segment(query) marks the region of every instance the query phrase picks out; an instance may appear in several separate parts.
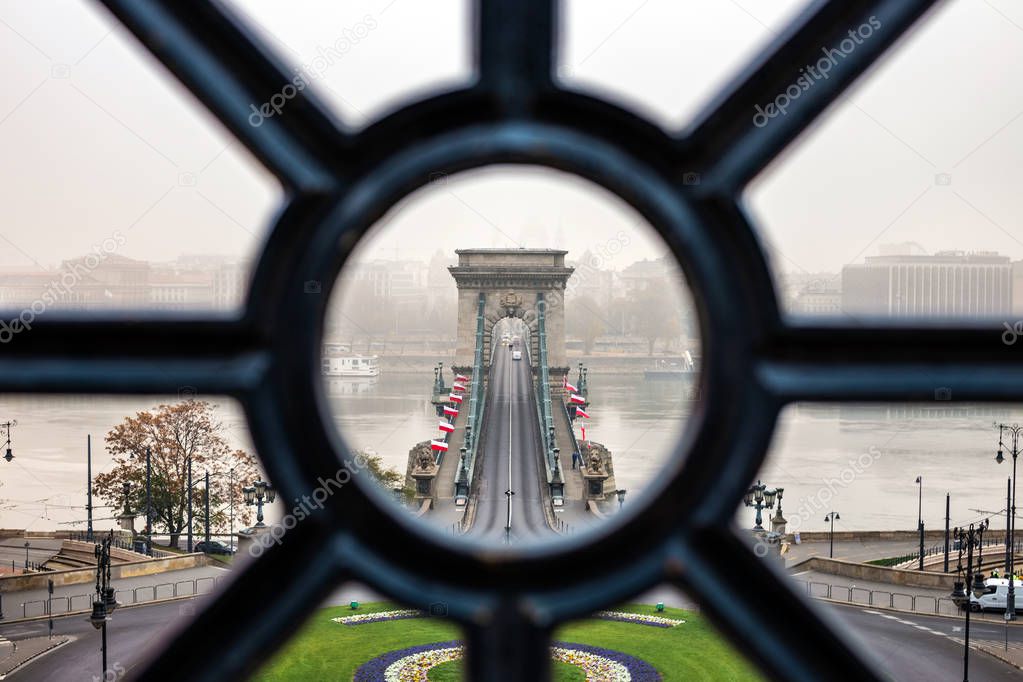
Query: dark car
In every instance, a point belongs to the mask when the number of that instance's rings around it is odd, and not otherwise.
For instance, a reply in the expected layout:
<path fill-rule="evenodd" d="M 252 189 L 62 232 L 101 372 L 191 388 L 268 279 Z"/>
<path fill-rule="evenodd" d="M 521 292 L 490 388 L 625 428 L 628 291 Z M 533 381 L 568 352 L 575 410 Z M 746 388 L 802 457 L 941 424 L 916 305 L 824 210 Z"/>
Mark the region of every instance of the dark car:
<path fill-rule="evenodd" d="M 194 545 L 194 551 L 209 554 L 217 554 L 230 555 L 234 553 L 234 550 L 227 546 L 217 541 L 203 541 Z"/>

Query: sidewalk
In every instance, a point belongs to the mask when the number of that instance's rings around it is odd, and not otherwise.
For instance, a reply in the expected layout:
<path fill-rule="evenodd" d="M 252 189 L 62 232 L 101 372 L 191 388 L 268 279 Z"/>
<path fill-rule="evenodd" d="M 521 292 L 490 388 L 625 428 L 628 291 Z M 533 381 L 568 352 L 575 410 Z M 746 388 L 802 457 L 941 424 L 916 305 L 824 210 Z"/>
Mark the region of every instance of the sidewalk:
<path fill-rule="evenodd" d="M 834 544 L 834 558 L 859 562 L 864 562 L 877 559 L 901 556 L 919 550 L 919 543 L 914 541 L 868 540 L 862 541 L 836 540 Z M 829 556 L 830 545 L 829 541 L 813 541 L 800 544 L 790 543 L 789 550 L 785 555 L 786 566 L 791 566 L 814 555 L 825 557 Z"/>
<path fill-rule="evenodd" d="M 118 601 L 128 604 L 133 603 L 133 591 L 137 588 L 151 588 L 138 591 L 138 601 L 144 601 L 175 596 L 176 586 L 184 593 L 191 593 L 193 580 L 207 578 L 196 584 L 196 593 L 212 590 L 214 581 L 208 579 L 229 575 L 229 570 L 212 566 L 208 566 L 137 577 L 112 580 Z M 49 595 L 46 589 L 36 589 L 0 594 L 4 623 L 17 618 L 45 615 Z M 55 587 L 52 602 L 53 615 L 91 608 L 95 587 L 93 582 Z"/>
<path fill-rule="evenodd" d="M 56 636 L 51 639 L 47 637 L 33 637 L 19 640 L 15 642 L 0 638 L 0 680 L 29 661 L 46 652 L 74 640 L 74 637 L 66 636 Z"/>

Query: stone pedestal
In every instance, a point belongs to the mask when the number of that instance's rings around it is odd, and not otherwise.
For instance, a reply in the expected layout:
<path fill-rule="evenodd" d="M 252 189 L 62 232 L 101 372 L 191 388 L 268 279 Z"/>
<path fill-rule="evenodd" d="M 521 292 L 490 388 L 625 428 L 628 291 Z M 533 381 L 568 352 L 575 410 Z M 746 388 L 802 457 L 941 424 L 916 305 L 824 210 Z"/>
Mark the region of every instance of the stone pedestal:
<path fill-rule="evenodd" d="M 787 520 L 781 515 L 780 510 L 775 516 L 771 518 L 771 531 L 784 537 L 786 530 Z"/>
<path fill-rule="evenodd" d="M 592 447 L 585 448 L 582 476 L 585 482 L 584 498 L 588 500 L 603 501 L 605 497 L 604 492 L 605 483 L 610 475 L 599 452 Z"/>
<path fill-rule="evenodd" d="M 429 498 L 433 498 L 435 487 L 433 485 L 440 467 L 433 465 L 427 469 L 417 469 L 412 472 L 412 476 L 415 482 L 415 499 L 419 500 Z"/>
<path fill-rule="evenodd" d="M 134 537 L 136 533 L 134 525 L 135 523 L 135 514 L 125 513 L 117 517 L 119 528 L 128 533 L 133 537 Z"/>
<path fill-rule="evenodd" d="M 269 543 L 263 537 L 269 532 L 270 526 L 256 526 L 240 530 L 236 535 L 237 555 L 245 554 L 257 557 L 265 551 Z"/>

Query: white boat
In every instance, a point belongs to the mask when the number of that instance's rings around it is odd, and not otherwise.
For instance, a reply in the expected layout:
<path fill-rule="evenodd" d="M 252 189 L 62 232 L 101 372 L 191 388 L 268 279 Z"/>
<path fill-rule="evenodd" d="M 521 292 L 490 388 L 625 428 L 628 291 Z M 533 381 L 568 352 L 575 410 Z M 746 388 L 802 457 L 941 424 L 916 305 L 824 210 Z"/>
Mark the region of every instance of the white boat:
<path fill-rule="evenodd" d="M 378 359 L 376 355 L 367 357 L 356 355 L 354 356 L 342 356 L 334 357 L 328 356 L 322 358 L 322 372 L 325 377 L 346 377 L 350 378 L 367 377 L 376 377 L 380 374 Z"/>

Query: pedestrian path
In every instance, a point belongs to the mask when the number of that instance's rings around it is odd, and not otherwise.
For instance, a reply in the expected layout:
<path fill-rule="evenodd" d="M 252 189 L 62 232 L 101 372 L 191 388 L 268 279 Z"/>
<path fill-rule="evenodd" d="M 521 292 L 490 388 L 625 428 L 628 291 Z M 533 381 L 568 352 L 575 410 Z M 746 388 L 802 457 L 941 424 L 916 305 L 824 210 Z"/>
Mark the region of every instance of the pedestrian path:
<path fill-rule="evenodd" d="M 0 681 L 29 661 L 51 650 L 61 646 L 76 639 L 70 636 L 40 637 L 34 637 L 23 639 L 13 642 L 0 635 Z"/>

